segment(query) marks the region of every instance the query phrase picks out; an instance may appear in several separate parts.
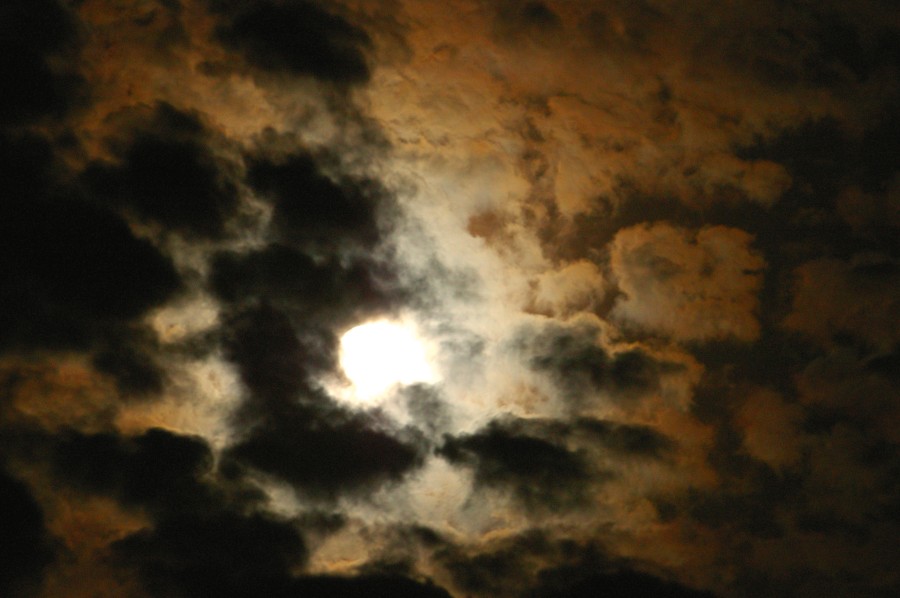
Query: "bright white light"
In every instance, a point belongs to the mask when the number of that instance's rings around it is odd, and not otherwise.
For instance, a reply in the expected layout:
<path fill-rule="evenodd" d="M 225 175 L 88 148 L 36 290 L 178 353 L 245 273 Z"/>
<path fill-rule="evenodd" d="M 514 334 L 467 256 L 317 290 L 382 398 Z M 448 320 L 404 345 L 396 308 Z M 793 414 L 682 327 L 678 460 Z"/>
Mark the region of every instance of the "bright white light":
<path fill-rule="evenodd" d="M 411 329 L 403 325 L 386 321 L 378 321 L 359 325 L 346 332 L 341 339 L 341 352 L 340 361 L 345 374 L 353 384 L 356 396 L 364 401 L 378 397 L 397 384 L 407 384 L 432 381 L 433 374 L 426 357 L 425 349 Z"/>

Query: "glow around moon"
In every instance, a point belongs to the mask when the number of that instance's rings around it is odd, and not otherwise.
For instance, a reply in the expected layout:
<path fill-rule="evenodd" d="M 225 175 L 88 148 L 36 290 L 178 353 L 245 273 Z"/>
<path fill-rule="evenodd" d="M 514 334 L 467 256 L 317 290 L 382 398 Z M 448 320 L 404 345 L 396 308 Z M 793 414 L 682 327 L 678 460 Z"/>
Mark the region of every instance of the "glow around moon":
<path fill-rule="evenodd" d="M 352 382 L 355 399 L 367 401 L 381 396 L 394 386 L 433 381 L 435 377 L 427 358 L 424 345 L 411 328 L 401 324 L 382 320 L 359 325 L 349 330 L 341 337 L 341 365 L 346 376 Z"/>

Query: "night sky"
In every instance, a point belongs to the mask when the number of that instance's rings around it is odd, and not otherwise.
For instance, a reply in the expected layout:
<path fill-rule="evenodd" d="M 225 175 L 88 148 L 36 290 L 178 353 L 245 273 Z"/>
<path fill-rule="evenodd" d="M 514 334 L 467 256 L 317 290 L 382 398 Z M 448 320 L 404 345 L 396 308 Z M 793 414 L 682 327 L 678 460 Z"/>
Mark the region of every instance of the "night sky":
<path fill-rule="evenodd" d="M 891 597 L 900 595 L 900 15 L 895 1 L 713 0 L 4 0 L 0 5 L 0 597 L 623 598 Z M 370 333 L 353 352 L 350 330 Z"/>

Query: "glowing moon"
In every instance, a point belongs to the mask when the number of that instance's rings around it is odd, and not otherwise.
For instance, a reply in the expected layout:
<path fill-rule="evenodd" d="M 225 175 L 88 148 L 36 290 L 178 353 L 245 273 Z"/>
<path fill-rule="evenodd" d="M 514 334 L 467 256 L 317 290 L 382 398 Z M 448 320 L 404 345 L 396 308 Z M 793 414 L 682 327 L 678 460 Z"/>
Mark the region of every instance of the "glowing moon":
<path fill-rule="evenodd" d="M 377 321 L 356 326 L 345 333 L 341 339 L 340 362 L 345 374 L 353 384 L 356 396 L 365 401 L 381 395 L 397 384 L 405 385 L 420 382 L 427 382 L 433 380 L 433 373 L 427 359 L 424 346 L 411 329 L 403 325 L 386 321 Z"/>

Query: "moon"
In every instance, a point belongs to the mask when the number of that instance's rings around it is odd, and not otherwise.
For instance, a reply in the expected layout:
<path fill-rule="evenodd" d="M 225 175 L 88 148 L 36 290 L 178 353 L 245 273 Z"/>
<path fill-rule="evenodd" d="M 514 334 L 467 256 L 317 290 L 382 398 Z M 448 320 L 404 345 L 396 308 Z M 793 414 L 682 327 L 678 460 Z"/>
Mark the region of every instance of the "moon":
<path fill-rule="evenodd" d="M 363 323 L 351 329 L 340 338 L 340 363 L 345 375 L 353 385 L 355 397 L 362 401 L 370 401 L 384 395 L 395 386 L 434 381 L 434 373 L 428 361 L 424 345 L 410 326 L 385 320 Z"/>

